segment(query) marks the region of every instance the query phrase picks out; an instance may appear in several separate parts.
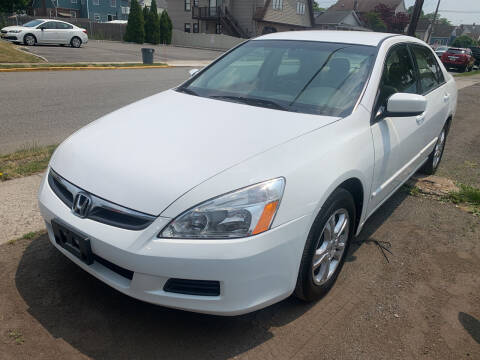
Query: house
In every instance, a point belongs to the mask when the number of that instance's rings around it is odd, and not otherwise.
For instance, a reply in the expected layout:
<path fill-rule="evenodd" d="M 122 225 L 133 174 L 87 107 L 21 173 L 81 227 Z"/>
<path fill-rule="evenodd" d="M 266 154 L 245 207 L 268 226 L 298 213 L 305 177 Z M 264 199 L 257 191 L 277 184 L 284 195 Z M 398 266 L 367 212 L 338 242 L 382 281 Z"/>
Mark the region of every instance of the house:
<path fill-rule="evenodd" d="M 173 28 L 187 32 L 212 33 L 223 33 L 228 35 L 247 38 L 270 32 L 309 29 L 313 27 L 313 0 L 167 0 L 167 10 L 173 24 Z"/>
<path fill-rule="evenodd" d="M 437 24 L 433 26 L 433 31 L 430 37 L 429 45 L 430 44 L 435 46 L 448 45 L 455 40 L 456 34 L 455 27 L 447 24 Z"/>
<path fill-rule="evenodd" d="M 34 16 L 69 18 L 88 18 L 93 21 L 99 22 L 103 22 L 115 20 L 127 20 L 129 11 L 129 0 L 32 0 L 32 5 L 31 5 Z"/>
<path fill-rule="evenodd" d="M 314 22 L 314 26 L 316 29 L 335 30 L 361 30 L 368 31 L 368 29 L 364 28 L 362 22 L 357 15 L 353 10 L 328 10 L 322 13 L 315 17 Z"/>
<path fill-rule="evenodd" d="M 338 0 L 336 4 L 332 5 L 328 10 L 342 11 L 347 10 L 353 10 L 361 14 L 369 12 L 374 11 L 375 7 L 380 4 L 384 4 L 390 8 L 395 9 L 395 14 L 402 12 L 407 12 L 407 9 L 405 5 L 404 0 Z"/>

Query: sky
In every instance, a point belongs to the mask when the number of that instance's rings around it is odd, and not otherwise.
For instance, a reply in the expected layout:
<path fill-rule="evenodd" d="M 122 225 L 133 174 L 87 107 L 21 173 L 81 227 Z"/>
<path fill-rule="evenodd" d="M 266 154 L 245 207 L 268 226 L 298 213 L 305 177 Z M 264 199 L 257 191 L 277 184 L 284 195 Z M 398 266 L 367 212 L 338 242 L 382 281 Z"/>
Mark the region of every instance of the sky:
<path fill-rule="evenodd" d="M 441 16 L 450 20 L 452 24 L 457 25 L 462 24 L 471 24 L 473 23 L 480 24 L 480 0 L 441 0 L 440 5 L 439 12 Z M 424 0 L 423 9 L 424 13 L 430 13 L 435 11 L 438 0 Z M 336 0 L 316 0 L 320 7 L 328 8 L 332 4 L 336 3 Z M 415 0 L 404 0 L 407 8 L 415 3 Z"/>

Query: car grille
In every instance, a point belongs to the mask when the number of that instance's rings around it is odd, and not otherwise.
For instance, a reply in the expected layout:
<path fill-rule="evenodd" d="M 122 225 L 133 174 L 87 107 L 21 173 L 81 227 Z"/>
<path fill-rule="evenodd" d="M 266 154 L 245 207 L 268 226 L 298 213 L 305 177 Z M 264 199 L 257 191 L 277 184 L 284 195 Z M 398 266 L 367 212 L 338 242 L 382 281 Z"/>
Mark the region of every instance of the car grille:
<path fill-rule="evenodd" d="M 182 279 L 170 278 L 164 286 L 164 291 L 174 293 L 202 296 L 220 296 L 220 285 L 219 281 L 201 280 L 194 280 Z"/>
<path fill-rule="evenodd" d="M 72 210 L 74 203 L 75 197 L 78 193 L 87 194 L 91 200 L 91 204 L 88 211 L 83 217 L 105 224 L 129 230 L 142 230 L 149 226 L 156 218 L 155 216 L 136 211 L 116 204 L 103 199 L 87 192 L 68 181 L 50 169 L 48 176 L 48 182 L 52 190 L 63 203 Z"/>

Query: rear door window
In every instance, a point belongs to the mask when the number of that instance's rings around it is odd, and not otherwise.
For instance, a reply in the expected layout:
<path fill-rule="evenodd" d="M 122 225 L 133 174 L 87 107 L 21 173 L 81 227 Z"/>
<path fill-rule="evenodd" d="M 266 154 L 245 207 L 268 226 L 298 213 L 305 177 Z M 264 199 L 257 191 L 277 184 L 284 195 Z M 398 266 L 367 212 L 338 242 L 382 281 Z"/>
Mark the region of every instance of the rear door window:
<path fill-rule="evenodd" d="M 421 92 L 424 94 L 429 92 L 436 88 L 444 82 L 444 77 L 436 58 L 430 50 L 422 46 L 418 45 L 412 45 L 411 48 L 417 64 L 419 75 L 421 87 Z"/>
<path fill-rule="evenodd" d="M 71 29 L 74 27 L 71 25 L 66 23 L 58 22 L 56 24 L 56 28 L 59 29 L 64 30 Z"/>

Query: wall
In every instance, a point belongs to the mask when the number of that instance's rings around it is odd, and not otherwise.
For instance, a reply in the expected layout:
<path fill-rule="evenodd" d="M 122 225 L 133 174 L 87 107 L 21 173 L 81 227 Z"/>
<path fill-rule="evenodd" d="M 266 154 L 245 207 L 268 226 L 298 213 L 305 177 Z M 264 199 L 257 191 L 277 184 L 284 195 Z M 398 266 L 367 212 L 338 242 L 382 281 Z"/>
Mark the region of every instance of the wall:
<path fill-rule="evenodd" d="M 244 41 L 245 39 L 238 38 L 220 34 L 185 33 L 184 31 L 173 29 L 172 43 L 173 45 L 190 47 L 199 48 L 203 48 L 221 50 L 227 50 L 231 48 Z"/>

